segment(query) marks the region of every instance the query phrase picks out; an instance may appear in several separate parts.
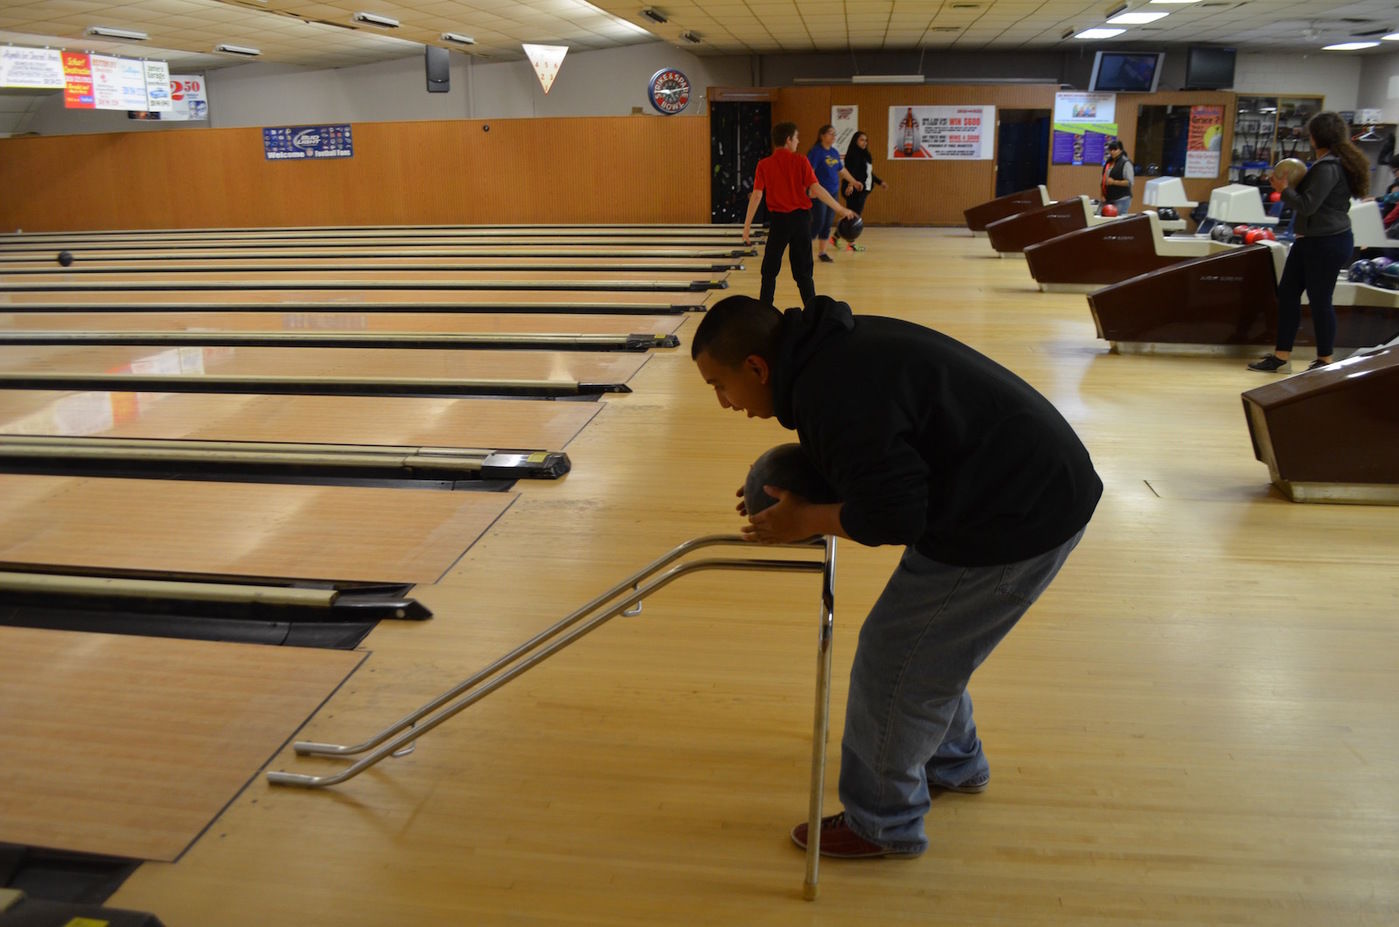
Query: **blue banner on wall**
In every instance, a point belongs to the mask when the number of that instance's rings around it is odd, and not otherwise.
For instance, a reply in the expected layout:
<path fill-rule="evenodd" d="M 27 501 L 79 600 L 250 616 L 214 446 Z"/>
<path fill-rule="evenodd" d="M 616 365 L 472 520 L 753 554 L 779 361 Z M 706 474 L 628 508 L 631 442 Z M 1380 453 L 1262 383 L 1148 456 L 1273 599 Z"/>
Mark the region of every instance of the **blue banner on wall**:
<path fill-rule="evenodd" d="M 351 129 L 350 125 L 331 125 L 269 128 L 263 128 L 265 158 L 269 160 L 302 160 L 353 157 Z"/>

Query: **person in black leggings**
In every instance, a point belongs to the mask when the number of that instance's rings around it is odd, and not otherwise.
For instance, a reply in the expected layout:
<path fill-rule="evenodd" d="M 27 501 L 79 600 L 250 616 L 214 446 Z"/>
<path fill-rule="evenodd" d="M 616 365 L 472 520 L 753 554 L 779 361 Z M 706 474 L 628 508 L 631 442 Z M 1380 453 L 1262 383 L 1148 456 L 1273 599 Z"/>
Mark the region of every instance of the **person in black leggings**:
<path fill-rule="evenodd" d="M 846 185 L 844 191 L 846 206 L 862 216 L 865 202 L 874 185 L 887 189 L 888 185 L 873 172 L 873 157 L 868 148 L 868 135 L 862 131 L 857 131 L 850 143 L 845 155 L 845 167 L 855 178 L 863 183 L 862 189 L 857 189 L 852 185 Z M 851 243 L 847 244 L 850 250 L 863 251 L 865 247 Z"/>
<path fill-rule="evenodd" d="M 1269 182 L 1295 214 L 1296 239 L 1290 249 L 1277 289 L 1278 323 L 1275 351 L 1248 365 L 1249 370 L 1269 373 L 1290 370 L 1290 356 L 1301 318 L 1301 295 L 1305 291 L 1308 297 L 1315 331 L 1317 358 L 1307 369 L 1316 369 L 1332 362 L 1337 323 L 1332 301 L 1338 275 L 1352 257 L 1354 242 L 1348 214 L 1351 197 L 1365 197 L 1369 188 L 1369 160 L 1351 143 L 1347 124 L 1335 112 L 1321 112 L 1308 121 L 1307 130 L 1317 159 L 1294 188 L 1274 173 Z"/>

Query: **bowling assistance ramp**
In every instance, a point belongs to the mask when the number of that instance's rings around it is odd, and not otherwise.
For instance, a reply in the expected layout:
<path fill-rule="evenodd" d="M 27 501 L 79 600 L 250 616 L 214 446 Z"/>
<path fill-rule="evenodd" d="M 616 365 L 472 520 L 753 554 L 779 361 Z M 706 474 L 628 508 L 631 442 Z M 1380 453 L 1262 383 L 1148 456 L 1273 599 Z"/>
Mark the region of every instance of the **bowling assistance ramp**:
<path fill-rule="evenodd" d="M 816 898 L 829 710 L 831 651 L 833 636 L 836 538 L 832 536 L 788 544 L 758 546 L 740 536 L 710 535 L 686 541 L 443 694 L 357 745 L 299 741 L 293 746 L 297 754 L 322 757 L 361 757 L 337 773 L 322 776 L 273 770 L 267 774 L 271 784 L 309 788 L 325 788 L 345 782 L 388 757 L 405 755 L 416 748 L 417 739 L 618 615 L 638 615 L 645 599 L 680 577 L 701 571 L 790 572 L 820 573 L 822 577 L 811 764 L 811 774 L 804 896 L 809 900 Z M 715 546 L 743 547 L 749 555 L 780 548 L 823 552 L 821 560 L 749 556 L 685 560 L 692 551 Z"/>

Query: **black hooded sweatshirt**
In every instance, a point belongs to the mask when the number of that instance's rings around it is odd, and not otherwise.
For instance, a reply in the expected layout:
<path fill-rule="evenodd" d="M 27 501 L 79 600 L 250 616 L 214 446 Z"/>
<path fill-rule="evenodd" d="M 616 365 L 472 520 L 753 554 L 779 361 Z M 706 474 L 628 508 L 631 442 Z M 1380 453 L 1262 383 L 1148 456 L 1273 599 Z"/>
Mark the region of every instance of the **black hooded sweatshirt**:
<path fill-rule="evenodd" d="M 1102 484 L 1082 443 L 1052 404 L 1017 376 L 972 349 L 939 332 L 901 320 L 852 314 L 849 305 L 821 296 L 807 307 L 786 311 L 773 370 L 774 413 L 783 426 L 794 429 L 814 465 L 842 498 L 841 526 L 852 539 L 864 545 L 907 544 L 933 560 L 956 566 L 982 566 L 1017 562 L 1046 552 L 1065 542 L 1087 524 L 1102 493 Z"/>

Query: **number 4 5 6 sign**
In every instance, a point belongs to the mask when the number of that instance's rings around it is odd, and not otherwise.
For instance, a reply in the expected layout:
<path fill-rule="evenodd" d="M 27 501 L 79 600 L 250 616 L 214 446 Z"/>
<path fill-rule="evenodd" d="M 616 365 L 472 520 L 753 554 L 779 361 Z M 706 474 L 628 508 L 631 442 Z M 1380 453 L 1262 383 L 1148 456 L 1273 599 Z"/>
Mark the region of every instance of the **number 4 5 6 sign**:
<path fill-rule="evenodd" d="M 172 108 L 170 112 L 161 114 L 163 120 L 203 120 L 208 118 L 208 104 L 205 81 L 202 75 L 172 75 L 170 79 Z"/>

